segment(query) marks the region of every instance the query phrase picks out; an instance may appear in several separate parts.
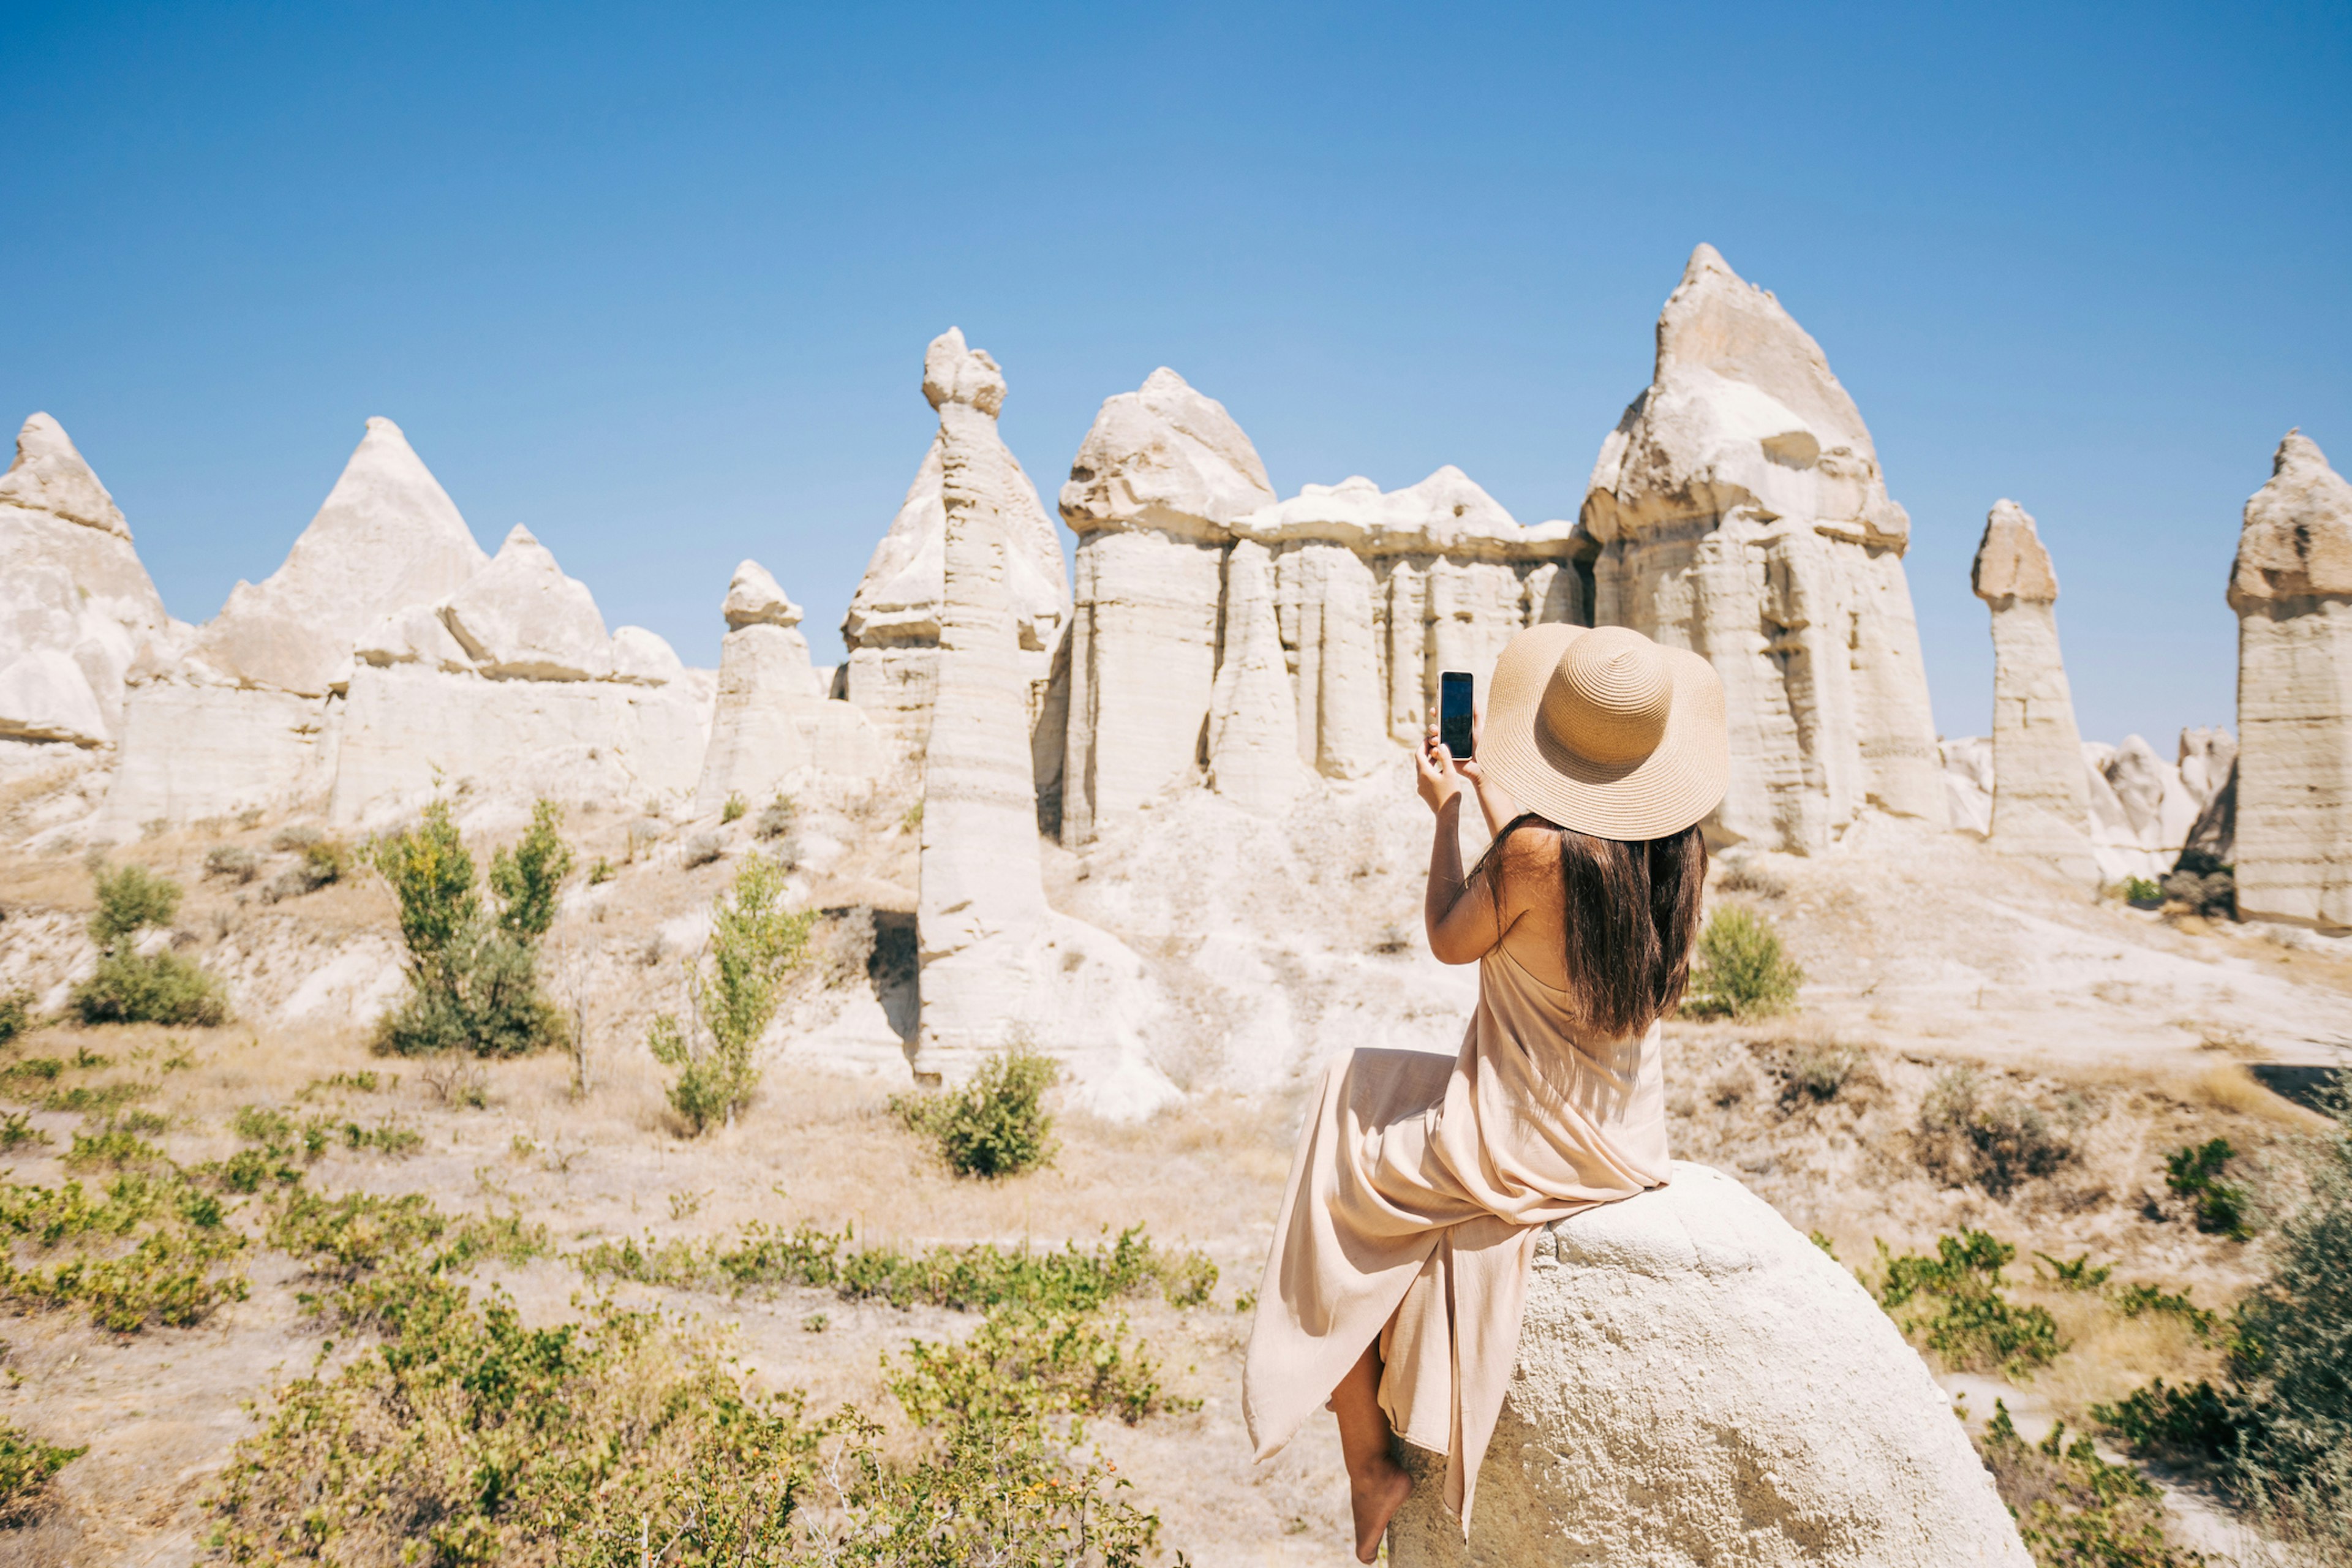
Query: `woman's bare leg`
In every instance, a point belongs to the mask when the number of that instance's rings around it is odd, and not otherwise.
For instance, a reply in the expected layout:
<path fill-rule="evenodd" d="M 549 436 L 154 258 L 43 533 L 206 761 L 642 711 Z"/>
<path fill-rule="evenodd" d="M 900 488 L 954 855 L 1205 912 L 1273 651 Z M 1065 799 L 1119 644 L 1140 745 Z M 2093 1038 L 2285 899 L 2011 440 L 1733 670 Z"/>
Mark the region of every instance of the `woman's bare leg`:
<path fill-rule="evenodd" d="M 1372 1342 L 1334 1391 L 1330 1405 L 1338 1417 L 1345 1464 L 1349 1475 L 1358 1561 L 1373 1563 L 1389 1521 L 1412 1489 L 1411 1478 L 1391 1458 L 1391 1428 L 1377 1397 L 1381 1367 L 1377 1341 Z"/>

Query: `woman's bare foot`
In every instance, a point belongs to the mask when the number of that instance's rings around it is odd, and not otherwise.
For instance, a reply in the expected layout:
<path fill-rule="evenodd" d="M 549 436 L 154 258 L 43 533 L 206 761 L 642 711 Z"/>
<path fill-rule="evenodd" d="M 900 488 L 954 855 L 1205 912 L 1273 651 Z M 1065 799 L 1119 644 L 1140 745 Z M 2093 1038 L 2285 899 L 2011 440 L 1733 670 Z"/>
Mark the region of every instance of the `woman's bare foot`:
<path fill-rule="evenodd" d="M 1350 1499 L 1356 1538 L 1356 1556 L 1360 1563 L 1373 1563 L 1389 1522 L 1410 1492 L 1412 1484 L 1410 1475 L 1393 1461 L 1383 1458 L 1366 1468 L 1365 1474 L 1350 1478 Z"/>

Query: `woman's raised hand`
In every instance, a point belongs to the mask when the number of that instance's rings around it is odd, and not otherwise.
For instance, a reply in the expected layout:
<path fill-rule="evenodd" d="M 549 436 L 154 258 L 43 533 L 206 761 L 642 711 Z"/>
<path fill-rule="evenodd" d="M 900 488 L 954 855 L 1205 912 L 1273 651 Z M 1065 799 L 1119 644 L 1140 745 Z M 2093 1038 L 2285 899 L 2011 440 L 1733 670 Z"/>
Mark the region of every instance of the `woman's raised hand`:
<path fill-rule="evenodd" d="M 1435 708 L 1430 709 L 1430 721 L 1424 740 L 1414 757 L 1417 778 L 1417 794 L 1433 812 L 1440 812 L 1461 795 L 1466 770 L 1458 768 L 1441 738 Z"/>
<path fill-rule="evenodd" d="M 1455 763 L 1456 771 L 1469 781 L 1477 796 L 1490 836 L 1496 834 L 1519 814 L 1516 804 L 1499 785 L 1486 777 L 1476 756 L 1483 749 L 1483 703 L 1473 708 L 1473 757 Z"/>

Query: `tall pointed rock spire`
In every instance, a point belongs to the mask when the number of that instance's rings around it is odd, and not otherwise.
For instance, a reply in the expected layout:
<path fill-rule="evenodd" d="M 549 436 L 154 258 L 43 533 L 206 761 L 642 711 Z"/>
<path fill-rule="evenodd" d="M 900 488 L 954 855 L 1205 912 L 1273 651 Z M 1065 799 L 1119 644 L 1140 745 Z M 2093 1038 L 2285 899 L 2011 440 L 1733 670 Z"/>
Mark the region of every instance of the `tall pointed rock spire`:
<path fill-rule="evenodd" d="M 450 499 L 391 419 L 374 416 L 332 489 L 278 570 L 260 584 L 238 583 L 219 616 L 202 629 L 194 652 L 204 660 L 243 684 L 320 695 L 349 681 L 354 640 L 385 616 L 450 595 L 489 562 Z"/>

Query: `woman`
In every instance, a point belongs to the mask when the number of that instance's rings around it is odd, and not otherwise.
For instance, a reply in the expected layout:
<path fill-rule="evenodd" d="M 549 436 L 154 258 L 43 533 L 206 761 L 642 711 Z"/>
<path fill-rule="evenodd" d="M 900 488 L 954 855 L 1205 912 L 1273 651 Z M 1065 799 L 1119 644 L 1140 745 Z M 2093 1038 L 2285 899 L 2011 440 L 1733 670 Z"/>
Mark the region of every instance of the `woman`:
<path fill-rule="evenodd" d="M 1539 1226 L 1664 1184 L 1668 1176 L 1658 1022 L 1682 994 L 1706 864 L 1697 824 L 1722 798 L 1728 769 L 1722 686 L 1706 660 L 1626 630 L 1542 625 L 1517 635 L 1498 659 L 1473 752 L 1457 765 L 1432 730 L 1416 760 L 1421 797 L 1436 815 L 1425 903 L 1427 938 L 1441 962 L 1480 964 L 1479 1002 L 1456 1058 L 1404 1050 L 1359 1050 L 1329 1069 L 1301 1137 L 1259 1295 L 1245 1370 L 1244 1408 L 1260 1460 L 1275 1453 L 1326 1400 L 1339 1418 L 1360 1560 L 1368 1563 L 1412 1482 L 1391 1456 L 1391 1436 L 1447 1457 L 1444 1496 L 1467 1530 L 1475 1478 L 1514 1364 L 1528 1268 Z M 1475 788 L 1494 843 L 1465 879 L 1457 838 L 1464 782 Z"/>

